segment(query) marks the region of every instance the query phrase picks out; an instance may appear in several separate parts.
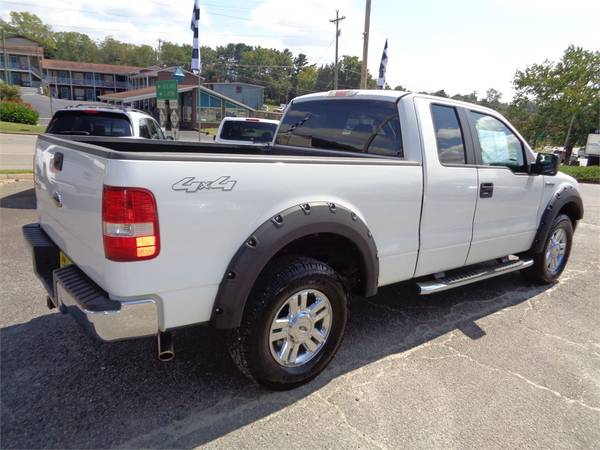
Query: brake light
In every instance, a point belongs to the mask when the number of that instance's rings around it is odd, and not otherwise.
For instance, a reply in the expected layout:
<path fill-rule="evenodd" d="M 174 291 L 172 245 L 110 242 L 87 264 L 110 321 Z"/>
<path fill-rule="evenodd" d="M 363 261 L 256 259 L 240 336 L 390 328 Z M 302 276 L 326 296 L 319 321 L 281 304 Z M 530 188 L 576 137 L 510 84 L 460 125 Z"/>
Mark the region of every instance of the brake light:
<path fill-rule="evenodd" d="M 260 120 L 259 119 L 251 118 L 246 118 L 245 120 L 248 122 L 260 122 Z"/>
<path fill-rule="evenodd" d="M 115 261 L 134 261 L 150 259 L 156 257 L 160 250 L 160 242 L 158 222 L 158 215 L 154 196 L 149 190 L 138 188 L 104 186 L 102 208 L 104 249 L 106 258 Z"/>

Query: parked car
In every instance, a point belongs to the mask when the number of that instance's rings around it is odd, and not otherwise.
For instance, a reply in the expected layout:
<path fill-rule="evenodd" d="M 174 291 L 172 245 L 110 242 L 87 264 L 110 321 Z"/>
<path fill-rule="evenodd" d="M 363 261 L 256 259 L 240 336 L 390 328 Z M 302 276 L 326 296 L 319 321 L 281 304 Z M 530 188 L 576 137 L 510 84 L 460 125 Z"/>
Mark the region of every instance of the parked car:
<path fill-rule="evenodd" d="M 43 134 L 38 138 L 34 164 L 38 222 L 24 227 L 24 234 L 33 249 L 35 271 L 48 292 L 48 305 L 73 315 L 93 337 L 106 341 L 156 335 L 161 360 L 174 356 L 172 330 L 201 323 L 228 332 L 230 353 L 241 370 L 251 379 L 275 389 L 293 388 L 315 378 L 330 362 L 341 344 L 348 318 L 347 300 L 375 295 L 382 286 L 411 279 L 420 295 L 430 295 L 519 270 L 535 283 L 554 283 L 565 269 L 571 250 L 574 230 L 584 211 L 576 180 L 558 171 L 558 157 L 545 153 L 536 154 L 503 116 L 490 109 L 445 98 L 391 91 L 339 91 L 298 97 L 289 105 L 272 146 L 210 144 Z"/>
<path fill-rule="evenodd" d="M 121 137 L 129 137 L 149 139 L 166 139 L 163 131 L 157 121 L 149 114 L 136 109 L 124 107 L 116 107 L 109 105 L 87 105 L 83 104 L 56 111 L 47 128 L 46 132 L 50 134 L 63 135 L 75 135 Z"/>
<path fill-rule="evenodd" d="M 271 143 L 274 137 L 279 121 L 256 118 L 232 117 L 226 117 L 221 122 L 215 137 L 215 142 L 233 144 L 250 144 L 263 145 L 266 143 Z"/>

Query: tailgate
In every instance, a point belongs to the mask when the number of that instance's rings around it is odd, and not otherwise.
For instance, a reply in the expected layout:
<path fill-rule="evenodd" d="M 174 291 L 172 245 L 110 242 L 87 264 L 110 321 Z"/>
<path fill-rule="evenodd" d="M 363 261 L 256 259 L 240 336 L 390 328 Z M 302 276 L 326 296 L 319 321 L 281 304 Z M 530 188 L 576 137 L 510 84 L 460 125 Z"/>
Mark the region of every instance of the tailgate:
<path fill-rule="evenodd" d="M 106 168 L 106 159 L 91 153 L 83 153 L 68 141 L 42 135 L 38 138 L 34 160 L 36 198 L 39 221 L 43 229 L 60 249 L 74 262 L 91 277 L 97 280 L 101 277 L 104 264 L 104 253 L 102 235 L 102 192 Z"/>

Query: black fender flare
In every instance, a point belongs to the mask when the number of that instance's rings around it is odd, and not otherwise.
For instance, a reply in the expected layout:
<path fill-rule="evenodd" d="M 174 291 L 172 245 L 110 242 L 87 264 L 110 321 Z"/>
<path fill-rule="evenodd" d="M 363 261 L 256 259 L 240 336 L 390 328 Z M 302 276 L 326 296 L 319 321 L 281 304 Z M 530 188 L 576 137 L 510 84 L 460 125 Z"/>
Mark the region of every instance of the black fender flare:
<path fill-rule="evenodd" d="M 258 227 L 242 244 L 231 260 L 220 284 L 213 307 L 211 323 L 215 328 L 224 329 L 236 328 L 240 325 L 247 299 L 258 277 L 266 265 L 279 251 L 292 242 L 303 237 L 320 233 L 329 233 L 342 236 L 355 244 L 363 260 L 365 276 L 363 296 L 376 295 L 379 272 L 379 267 L 377 250 L 372 234 L 365 223 L 357 214 L 338 204 L 325 202 L 312 202 L 291 207 L 275 215 Z"/>
<path fill-rule="evenodd" d="M 552 197 L 548 203 L 541 218 L 540 222 L 530 253 L 534 254 L 542 252 L 553 222 L 564 206 L 570 203 L 574 204 L 575 220 L 579 220 L 583 218 L 584 209 L 582 200 L 577 190 L 571 185 L 566 185 L 557 191 Z"/>

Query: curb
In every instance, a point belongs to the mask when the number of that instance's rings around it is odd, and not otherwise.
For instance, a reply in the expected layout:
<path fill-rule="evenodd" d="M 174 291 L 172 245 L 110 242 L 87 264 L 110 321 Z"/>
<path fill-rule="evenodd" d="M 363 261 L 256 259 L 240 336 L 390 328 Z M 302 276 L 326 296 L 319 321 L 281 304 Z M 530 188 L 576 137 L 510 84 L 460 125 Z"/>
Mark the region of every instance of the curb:
<path fill-rule="evenodd" d="M 33 180 L 33 174 L 31 173 L 22 173 L 18 174 L 0 174 L 0 181 L 16 181 L 29 180 Z"/>

